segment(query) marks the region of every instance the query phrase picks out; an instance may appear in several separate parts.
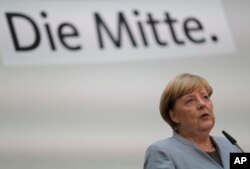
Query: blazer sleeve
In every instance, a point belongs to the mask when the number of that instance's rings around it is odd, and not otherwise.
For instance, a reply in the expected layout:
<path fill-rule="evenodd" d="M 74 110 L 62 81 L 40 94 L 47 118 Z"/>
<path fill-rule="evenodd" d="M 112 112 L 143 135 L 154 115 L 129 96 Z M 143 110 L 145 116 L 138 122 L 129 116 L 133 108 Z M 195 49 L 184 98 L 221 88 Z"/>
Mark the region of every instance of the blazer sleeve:
<path fill-rule="evenodd" d="M 165 151 L 161 150 L 157 145 L 150 145 L 147 150 L 145 155 L 145 159 L 143 169 L 175 169 L 175 167 L 173 163 Z"/>

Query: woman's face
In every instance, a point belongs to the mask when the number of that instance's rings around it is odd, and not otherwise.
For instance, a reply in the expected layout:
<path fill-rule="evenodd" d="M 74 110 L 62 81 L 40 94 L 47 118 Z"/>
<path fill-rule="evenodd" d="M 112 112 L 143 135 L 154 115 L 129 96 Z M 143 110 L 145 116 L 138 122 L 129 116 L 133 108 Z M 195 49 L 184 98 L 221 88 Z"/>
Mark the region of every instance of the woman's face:
<path fill-rule="evenodd" d="M 201 132 L 208 133 L 210 132 L 214 125 L 215 119 L 213 111 L 213 106 L 208 93 L 206 89 L 202 86 L 191 93 L 189 93 L 176 100 L 174 107 L 171 111 L 170 114 L 171 119 L 175 122 L 179 124 L 179 128 L 178 129 L 179 133 L 188 136 L 192 136 L 197 134 Z"/>

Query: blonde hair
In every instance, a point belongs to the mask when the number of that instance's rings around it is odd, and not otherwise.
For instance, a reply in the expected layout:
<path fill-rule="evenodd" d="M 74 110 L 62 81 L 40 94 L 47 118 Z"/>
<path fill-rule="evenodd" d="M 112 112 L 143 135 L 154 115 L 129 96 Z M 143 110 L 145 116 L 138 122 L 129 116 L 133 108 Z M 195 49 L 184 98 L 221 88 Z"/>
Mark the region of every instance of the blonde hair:
<path fill-rule="evenodd" d="M 170 110 L 173 109 L 176 100 L 186 94 L 191 93 L 196 89 L 202 87 L 204 87 L 207 91 L 210 97 L 212 95 L 213 91 L 212 87 L 209 84 L 207 80 L 200 76 L 187 73 L 183 73 L 185 74 L 180 74 L 171 80 L 165 88 L 161 96 L 159 108 L 160 108 L 160 112 L 162 117 L 172 128 L 174 130 L 176 129 L 177 125 L 171 118 L 169 114 L 170 114 Z"/>

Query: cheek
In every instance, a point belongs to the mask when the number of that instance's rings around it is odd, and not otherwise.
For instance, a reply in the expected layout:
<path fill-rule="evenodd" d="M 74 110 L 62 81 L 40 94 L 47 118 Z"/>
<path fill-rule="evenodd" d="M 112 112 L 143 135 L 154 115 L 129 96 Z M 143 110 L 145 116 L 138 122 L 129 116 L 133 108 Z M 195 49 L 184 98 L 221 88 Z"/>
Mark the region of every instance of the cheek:
<path fill-rule="evenodd" d="M 209 110 L 213 113 L 213 105 L 211 101 L 208 105 Z"/>
<path fill-rule="evenodd" d="M 215 116 L 213 110 L 213 105 L 211 101 L 210 104 L 207 106 L 210 113 L 213 119 L 215 119 Z"/>
<path fill-rule="evenodd" d="M 208 104 L 211 108 L 212 110 L 213 108 L 213 104 L 211 100 L 210 100 Z"/>
<path fill-rule="evenodd" d="M 182 121 L 187 121 L 185 120 L 191 119 L 191 120 L 196 118 L 198 113 L 197 112 L 196 110 L 192 109 L 183 109 L 177 112 L 180 112 L 178 114 L 178 118 Z"/>

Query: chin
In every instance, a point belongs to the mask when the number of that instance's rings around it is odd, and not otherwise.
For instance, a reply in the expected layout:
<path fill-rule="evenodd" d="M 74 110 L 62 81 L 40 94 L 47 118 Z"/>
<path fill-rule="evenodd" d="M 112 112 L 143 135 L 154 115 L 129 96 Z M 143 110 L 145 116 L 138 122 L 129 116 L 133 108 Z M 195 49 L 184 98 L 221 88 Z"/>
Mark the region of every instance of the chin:
<path fill-rule="evenodd" d="M 201 129 L 199 130 L 206 131 L 210 132 L 212 129 L 214 125 L 214 122 L 209 122 L 211 123 L 204 124 L 199 128 Z"/>
<path fill-rule="evenodd" d="M 213 128 L 215 126 L 211 125 L 209 126 L 205 126 L 201 127 L 201 129 L 199 130 L 203 131 L 210 132 Z"/>

